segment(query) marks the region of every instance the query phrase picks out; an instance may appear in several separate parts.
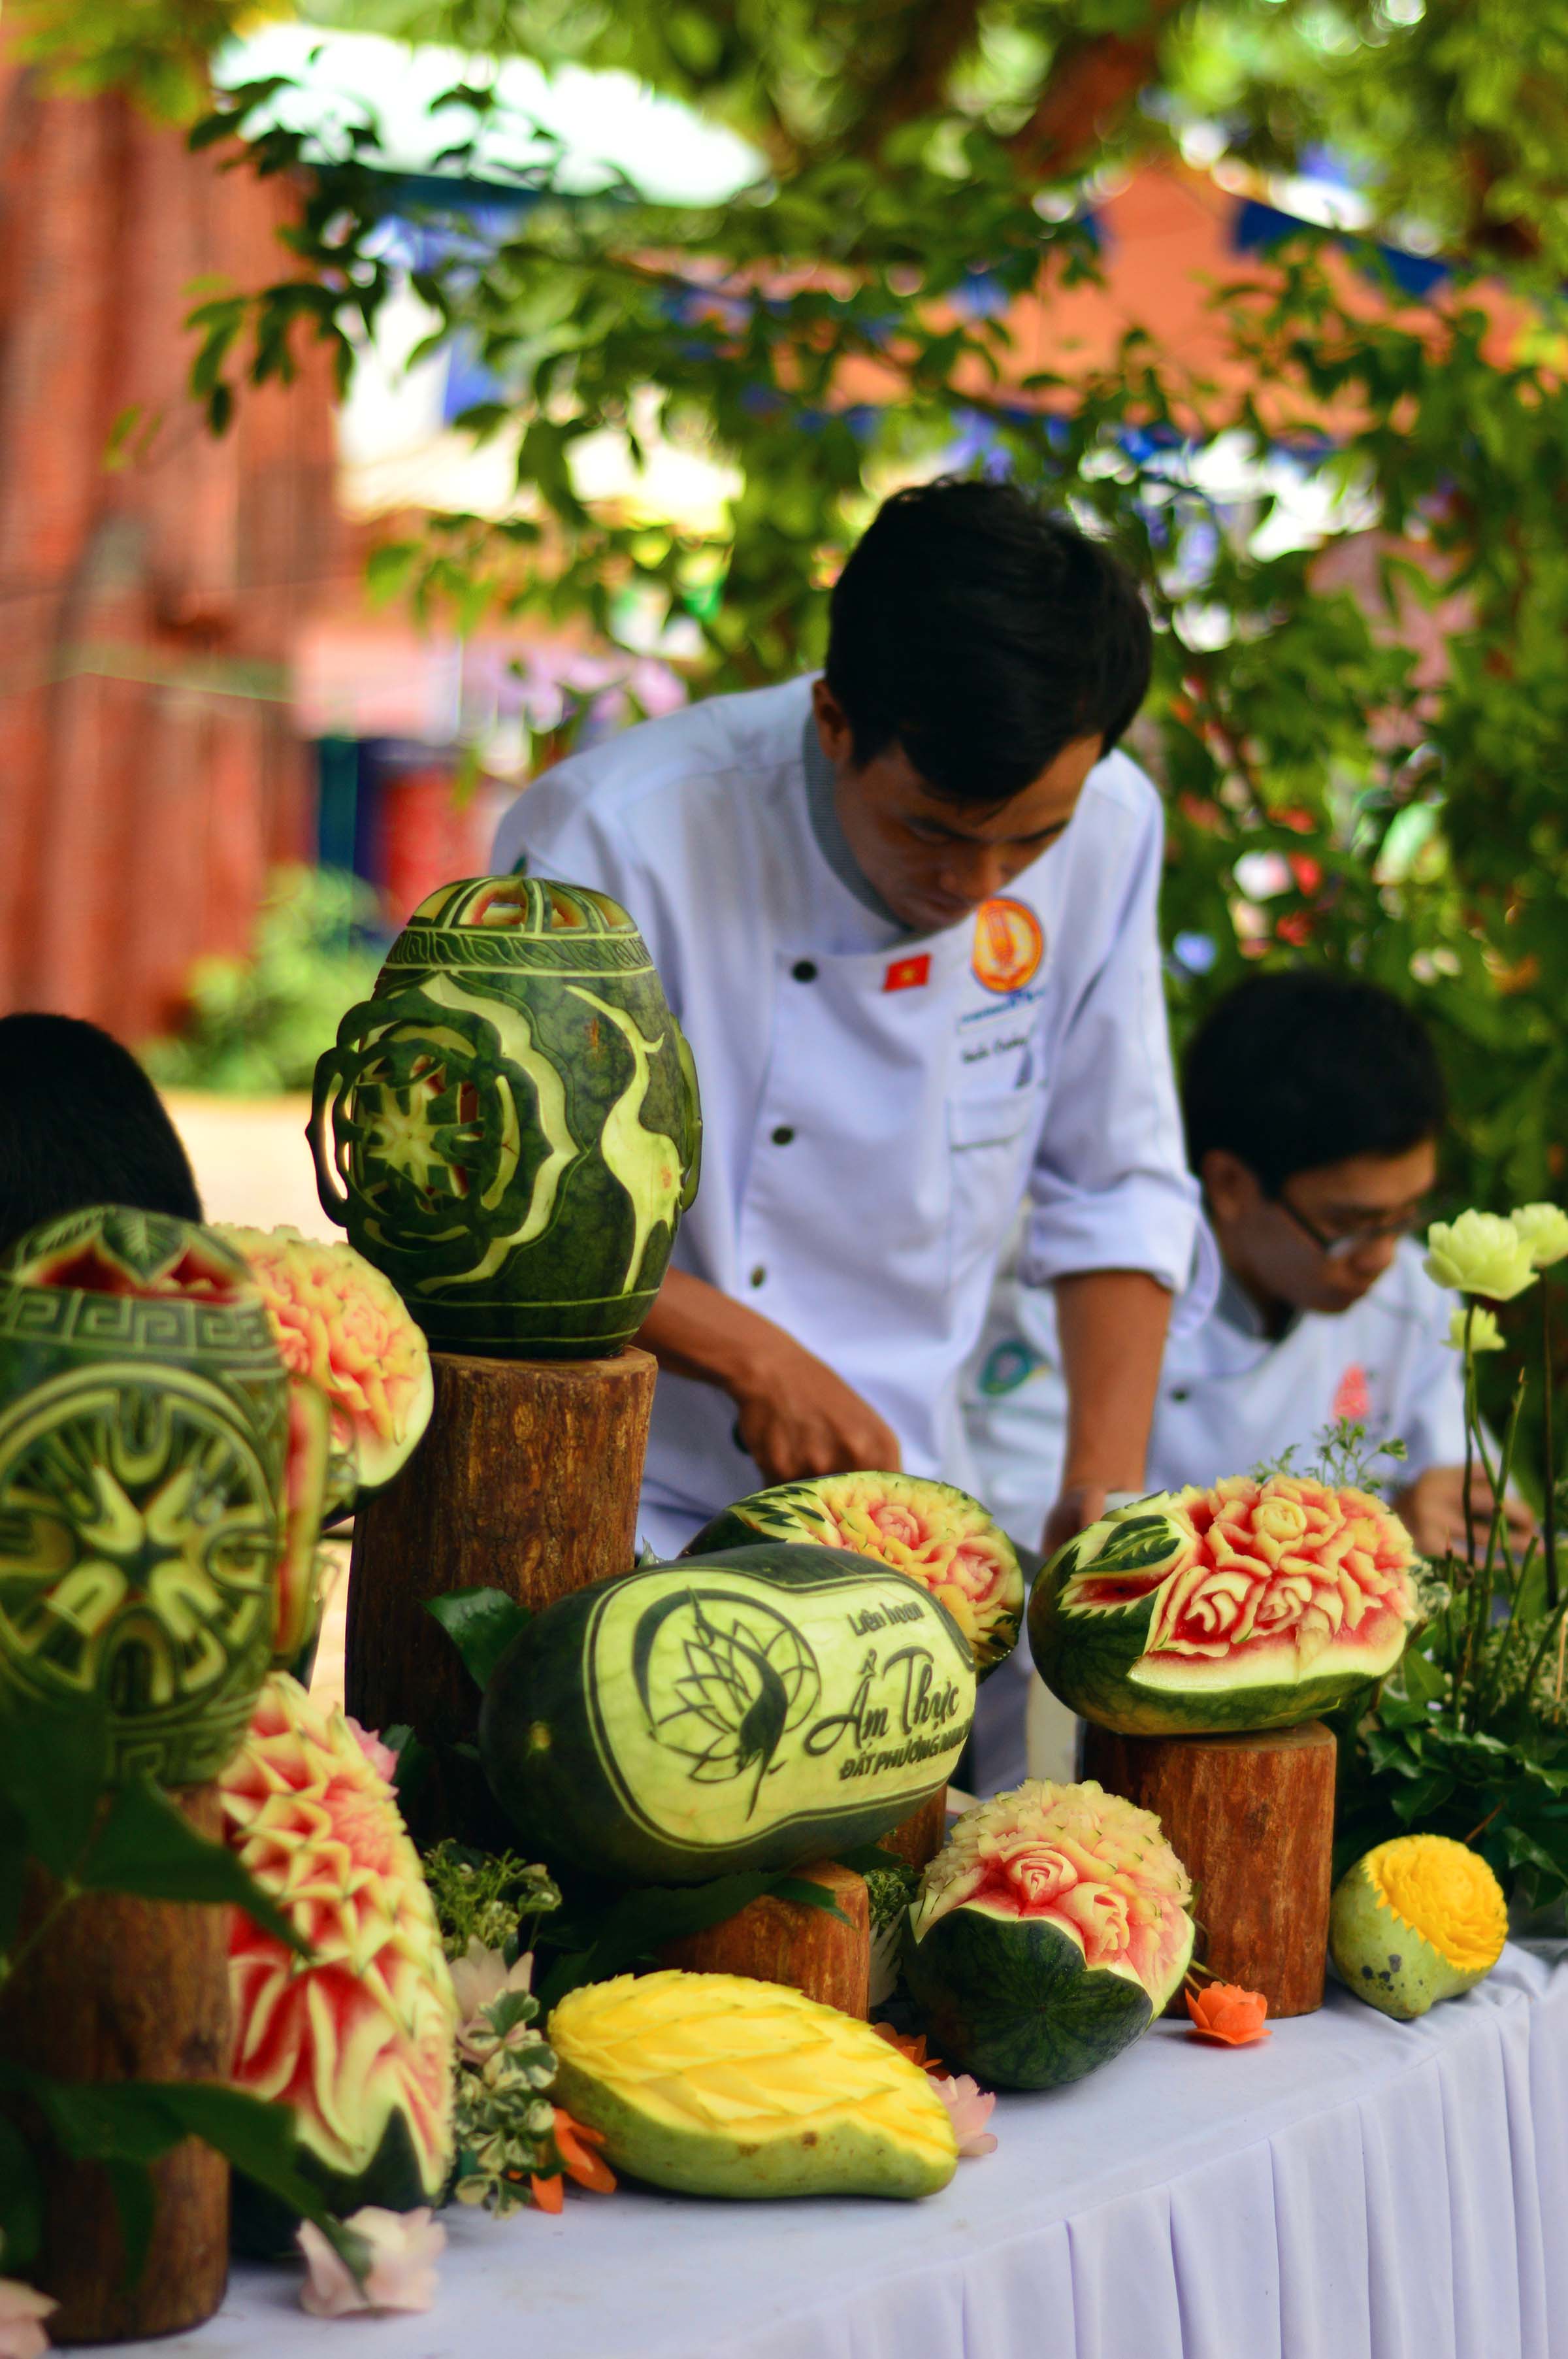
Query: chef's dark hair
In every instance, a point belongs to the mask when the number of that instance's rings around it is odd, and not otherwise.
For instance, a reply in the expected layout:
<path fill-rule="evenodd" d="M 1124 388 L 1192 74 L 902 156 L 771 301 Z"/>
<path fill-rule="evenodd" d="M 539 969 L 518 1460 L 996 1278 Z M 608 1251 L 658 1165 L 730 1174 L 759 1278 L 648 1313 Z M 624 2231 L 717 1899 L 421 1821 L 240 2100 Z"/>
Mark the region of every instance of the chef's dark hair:
<path fill-rule="evenodd" d="M 1136 583 L 1109 550 L 1008 484 L 946 477 L 897 493 L 885 503 L 848 560 L 832 594 L 826 679 L 852 726 L 854 762 L 862 766 L 896 741 L 926 785 L 954 801 L 995 806 L 1018 793 L 1075 740 L 1096 735 L 1108 752 L 1125 732 L 1148 691 L 1152 630 Z"/>
<path fill-rule="evenodd" d="M 1391 993 L 1365 982 L 1312 971 L 1274 971 L 1249 976 L 1217 1004 L 1193 1038 L 1184 1061 L 1184 1099 L 1189 1162 L 1197 1173 L 1210 1149 L 1225 1148 L 1249 1168 L 1270 1195 L 1296 1174 L 1359 1155 L 1395 1157 L 1439 1136 L 1446 1115 L 1446 1087 L 1432 1039 L 1419 1015 Z"/>
<path fill-rule="evenodd" d="M 149 1079 L 129 1052 L 93 1024 L 57 1014 L 27 1012 L 0 1016 L 0 1253 L 40 1222 L 90 1205 L 114 1203 L 200 1222 L 202 1210 L 186 1152 Z"/>

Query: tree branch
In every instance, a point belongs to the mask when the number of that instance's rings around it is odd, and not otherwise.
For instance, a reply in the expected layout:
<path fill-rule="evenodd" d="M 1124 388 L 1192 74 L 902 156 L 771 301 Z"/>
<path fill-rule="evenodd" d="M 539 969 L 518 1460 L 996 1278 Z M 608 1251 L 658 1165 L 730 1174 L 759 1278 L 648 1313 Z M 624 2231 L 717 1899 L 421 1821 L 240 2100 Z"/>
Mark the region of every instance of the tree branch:
<path fill-rule="evenodd" d="M 1152 74 L 1165 23 L 1185 0 L 1148 0 L 1148 22 L 1136 35 L 1110 33 L 1075 38 L 1062 44 L 1035 112 L 1008 143 L 1011 154 L 1031 175 L 1044 179 L 1066 178 L 1107 137 Z"/>

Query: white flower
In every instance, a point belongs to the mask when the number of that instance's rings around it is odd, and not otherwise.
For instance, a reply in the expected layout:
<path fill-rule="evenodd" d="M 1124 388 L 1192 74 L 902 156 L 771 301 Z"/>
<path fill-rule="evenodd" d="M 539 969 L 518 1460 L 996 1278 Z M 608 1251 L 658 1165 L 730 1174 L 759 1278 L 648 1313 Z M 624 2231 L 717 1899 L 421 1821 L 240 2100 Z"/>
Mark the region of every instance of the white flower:
<path fill-rule="evenodd" d="M 1534 1268 L 1541 1270 L 1568 1256 L 1568 1213 L 1550 1202 L 1537 1202 L 1516 1208 L 1509 1216 L 1514 1229 L 1529 1248 Z"/>
<path fill-rule="evenodd" d="M 1474 1353 L 1505 1349 L 1505 1340 L 1493 1312 L 1482 1308 L 1455 1308 L 1451 1316 L 1449 1329 L 1444 1341 L 1446 1347 L 1461 1352 L 1468 1349 Z"/>
<path fill-rule="evenodd" d="M 8 2277 L 0 2277 L 0 2359 L 38 2359 L 51 2347 L 43 2321 L 59 2307 L 57 2301 L 27 2285 Z"/>
<path fill-rule="evenodd" d="M 1465 1211 L 1454 1223 L 1433 1223 L 1427 1234 L 1428 1256 L 1424 1265 L 1426 1272 L 1440 1286 L 1503 1301 L 1511 1299 L 1537 1281 L 1530 1245 L 1508 1218 L 1472 1210 Z"/>
<path fill-rule="evenodd" d="M 297 2236 L 308 2266 L 308 2280 L 300 2294 L 301 2307 L 314 2316 L 329 2318 L 372 2310 L 426 2311 L 431 2307 L 437 2288 L 436 2260 L 447 2243 L 445 2227 L 433 2222 L 428 2206 L 403 2214 L 373 2206 L 362 2207 L 342 2223 L 370 2247 L 371 2260 L 362 2291 L 320 2231 L 308 2222 L 301 2224 Z"/>

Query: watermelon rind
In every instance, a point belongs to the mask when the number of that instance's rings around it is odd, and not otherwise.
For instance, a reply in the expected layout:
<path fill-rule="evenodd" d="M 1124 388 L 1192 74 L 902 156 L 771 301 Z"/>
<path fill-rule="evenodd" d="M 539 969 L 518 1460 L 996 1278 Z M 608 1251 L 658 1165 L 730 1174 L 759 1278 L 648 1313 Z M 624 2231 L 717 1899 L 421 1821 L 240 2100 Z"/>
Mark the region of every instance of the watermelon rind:
<path fill-rule="evenodd" d="M 1017 1548 L 980 1503 L 954 1484 L 900 1473 L 869 1470 L 775 1484 L 735 1502 L 699 1531 L 683 1552 L 687 1557 L 714 1555 L 764 1542 L 844 1547 L 906 1573 L 940 1600 L 969 1638 L 978 1679 L 984 1680 L 1012 1652 L 1021 1632 L 1026 1584 Z M 977 1603 L 952 1567 L 953 1557 L 968 1541 L 994 1559 L 997 1577 L 989 1597 Z M 878 1527 L 873 1511 L 884 1505 L 896 1512 L 903 1508 L 931 1528 L 912 1542 Z"/>
<path fill-rule="evenodd" d="M 319 2195 L 325 2209 L 341 2220 L 366 2204 L 404 2213 L 442 2201 L 445 2177 L 427 2186 L 423 2176 L 405 2114 L 391 2113 L 374 2154 L 362 2169 L 350 2174 L 329 2166 L 311 2149 L 307 2127 L 297 2123 L 293 2163 L 299 2177 Z M 297 2259 L 297 2234 L 302 2216 L 295 2208 L 236 2170 L 232 2188 L 231 2241 L 237 2253 L 256 2259 Z"/>
<path fill-rule="evenodd" d="M 1033 2090 L 1067 2085 L 1120 2054 L 1150 2027 L 1157 2009 L 1130 1967 L 1087 1968 L 1082 1945 L 1054 1920 L 1023 1918 L 975 1902 L 938 1918 L 919 1940 L 914 1933 L 914 1910 L 906 1923 L 903 1964 L 907 1988 L 926 2026 L 931 2046 L 948 2063 L 990 2085 Z"/>
<path fill-rule="evenodd" d="M 497 1801 L 546 1862 L 637 1883 L 695 1884 L 733 1872 L 785 1868 L 876 1841 L 947 1784 L 972 1724 L 975 1679 L 968 1641 L 938 1602 L 902 1574 L 844 1550 L 785 1544 L 638 1569 L 562 1598 L 529 1622 L 503 1655 L 483 1695 L 479 1753 Z"/>

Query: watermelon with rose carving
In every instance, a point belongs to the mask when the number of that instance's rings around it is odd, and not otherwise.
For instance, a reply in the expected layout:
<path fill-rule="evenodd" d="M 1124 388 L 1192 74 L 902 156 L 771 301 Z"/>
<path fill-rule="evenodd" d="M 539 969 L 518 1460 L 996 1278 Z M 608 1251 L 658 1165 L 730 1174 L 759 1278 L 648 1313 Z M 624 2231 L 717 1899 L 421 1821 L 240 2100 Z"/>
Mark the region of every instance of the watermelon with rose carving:
<path fill-rule="evenodd" d="M 1155 1735 L 1283 1728 L 1332 1710 L 1397 1664 L 1417 1615 L 1415 1545 L 1397 1516 L 1371 1494 L 1301 1476 L 1229 1477 L 1209 1489 L 1155 1495 L 1116 1511 L 1070 1540 L 1041 1571 L 1030 1597 L 1028 1638 L 1036 1666 L 1052 1691 L 1084 1717 L 1123 1734 Z"/>
<path fill-rule="evenodd" d="M 918 1582 L 947 1610 L 970 1643 L 978 1678 L 983 1679 L 1009 1656 L 1018 1637 L 1024 1601 L 1024 1579 L 1014 1546 L 979 1502 L 949 1484 L 899 1473 L 857 1472 L 778 1484 L 736 1502 L 700 1531 L 683 1553 L 701 1557 L 762 1542 L 813 1543 L 849 1550 L 903 1572 Z"/>
<path fill-rule="evenodd" d="M 1195 1935 L 1190 1880 L 1152 1813 L 1088 1781 L 1075 1785 L 1033 1780 L 981 1803 L 959 1819 L 926 1870 L 907 1916 L 903 1956 L 906 1984 L 935 2050 L 948 2062 L 990 2084 L 1033 2089 L 1065 2085 L 1111 2060 L 1144 2032 L 1179 1989 L 1190 1962 Z"/>
<path fill-rule="evenodd" d="M 700 1120 L 693 1061 L 638 928 L 619 903 L 588 887 L 511 875 L 459 880 L 422 902 L 394 945 L 370 1000 L 348 1011 L 318 1068 L 310 1128 L 321 1203 L 360 1253 L 392 1281 L 432 1343 L 495 1356 L 589 1357 L 620 1349 L 647 1317 L 698 1177 Z"/>
<path fill-rule="evenodd" d="M 231 1915 L 230 1984 L 234 2040 L 230 2079 L 239 2090 L 292 2109 L 300 2170 L 342 2216 L 366 2202 L 402 2212 L 440 2200 L 453 2158 L 451 2070 L 458 2009 L 433 1904 L 384 1769 L 390 1756 L 338 1712 L 313 1701 L 293 1678 L 276 1672 L 265 1686 L 246 1739 L 221 1779 L 225 1839 L 245 1868 L 313 1947 L 307 1962 L 238 1909 Z M 275 2201 L 246 2186 L 237 2228 L 250 2250 L 287 2249 L 295 2224 Z"/>

